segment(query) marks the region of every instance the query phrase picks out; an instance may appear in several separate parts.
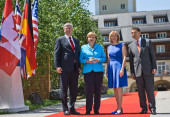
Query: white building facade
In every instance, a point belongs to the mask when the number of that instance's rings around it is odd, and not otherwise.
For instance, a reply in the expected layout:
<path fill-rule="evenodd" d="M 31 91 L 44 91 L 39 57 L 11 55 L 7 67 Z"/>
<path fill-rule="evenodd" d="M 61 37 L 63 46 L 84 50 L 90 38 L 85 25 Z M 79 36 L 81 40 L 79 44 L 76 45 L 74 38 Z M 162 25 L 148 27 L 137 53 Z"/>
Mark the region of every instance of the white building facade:
<path fill-rule="evenodd" d="M 122 42 L 123 42 L 127 45 L 134 40 L 131 36 L 131 29 L 134 25 L 135 26 L 139 27 L 141 30 L 141 37 L 143 38 L 150 39 L 152 42 L 154 46 L 155 53 L 157 60 L 157 74 L 156 74 L 154 79 L 155 81 L 155 85 L 154 89 L 157 90 L 170 90 L 170 10 L 159 10 L 157 11 L 137 12 L 127 13 L 109 14 L 101 15 L 97 15 L 93 16 L 94 22 L 95 20 L 98 24 L 98 28 L 100 31 L 105 41 L 106 42 L 104 42 L 106 54 L 107 52 L 107 46 L 110 45 L 109 40 L 108 42 L 109 33 L 112 31 L 118 31 L 120 35 L 121 41 Z M 135 81 L 130 78 L 130 70 L 128 58 L 127 56 L 127 63 L 126 67 L 128 75 L 128 84 L 127 91 L 135 91 L 137 90 Z M 106 71 L 106 63 L 103 65 Z"/>

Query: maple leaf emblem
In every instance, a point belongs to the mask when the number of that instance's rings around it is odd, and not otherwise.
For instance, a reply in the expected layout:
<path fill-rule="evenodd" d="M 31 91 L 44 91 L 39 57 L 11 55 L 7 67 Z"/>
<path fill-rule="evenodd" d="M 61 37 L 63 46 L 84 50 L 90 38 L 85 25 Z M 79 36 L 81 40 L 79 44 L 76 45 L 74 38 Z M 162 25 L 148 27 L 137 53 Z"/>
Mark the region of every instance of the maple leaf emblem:
<path fill-rule="evenodd" d="M 15 16 L 12 16 L 14 24 L 14 26 L 13 30 L 17 32 L 18 32 L 16 27 L 16 23 Z M 13 41 L 15 41 L 16 40 L 18 36 L 16 38 L 15 37 Z"/>

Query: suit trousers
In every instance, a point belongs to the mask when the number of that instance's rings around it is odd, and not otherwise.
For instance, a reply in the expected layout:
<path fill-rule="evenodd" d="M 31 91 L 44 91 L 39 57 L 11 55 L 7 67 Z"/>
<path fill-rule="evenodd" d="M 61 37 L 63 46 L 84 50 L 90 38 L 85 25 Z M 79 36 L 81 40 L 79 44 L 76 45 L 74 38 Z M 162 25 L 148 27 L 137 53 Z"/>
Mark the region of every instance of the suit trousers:
<path fill-rule="evenodd" d="M 151 111 L 151 108 L 155 108 L 156 110 L 155 104 L 154 89 L 154 75 L 152 74 L 148 75 L 144 75 L 143 72 L 141 76 L 136 78 L 137 88 L 138 88 L 138 92 L 140 103 L 140 107 L 143 109 L 147 109 L 146 98 L 146 93 L 147 95 L 147 96 L 149 104 L 149 108 Z"/>
<path fill-rule="evenodd" d="M 103 72 L 95 72 L 93 71 L 89 73 L 85 73 L 84 76 L 85 81 L 86 93 L 86 111 L 90 111 L 92 110 L 93 100 L 93 92 L 94 94 L 94 111 L 98 111 L 100 107 L 101 95 L 101 90 L 103 79 Z"/>
<path fill-rule="evenodd" d="M 76 101 L 78 88 L 78 76 L 79 74 L 77 70 L 76 69 L 76 64 L 73 71 L 74 72 L 66 72 L 62 71 L 64 72 L 60 74 L 60 86 L 61 92 L 60 96 L 62 103 L 63 111 L 69 111 L 67 110 L 73 111 L 75 110 L 74 106 Z M 67 102 L 67 91 L 69 87 L 69 107 L 68 109 Z"/>

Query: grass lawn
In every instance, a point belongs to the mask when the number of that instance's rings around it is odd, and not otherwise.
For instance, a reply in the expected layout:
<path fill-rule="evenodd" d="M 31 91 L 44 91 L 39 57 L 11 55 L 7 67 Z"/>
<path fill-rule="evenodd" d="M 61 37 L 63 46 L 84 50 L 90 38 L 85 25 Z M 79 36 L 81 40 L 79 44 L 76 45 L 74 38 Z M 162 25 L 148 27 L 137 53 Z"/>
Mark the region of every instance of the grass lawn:
<path fill-rule="evenodd" d="M 30 101 L 29 100 L 25 100 L 25 105 L 28 106 L 29 106 L 29 111 L 37 109 L 48 106 L 58 104 L 62 102 L 59 100 L 43 100 L 44 104 L 40 105 L 32 105 Z M 0 114 L 9 114 L 9 112 L 6 112 L 0 111 Z"/>
<path fill-rule="evenodd" d="M 6 112 L 0 111 L 0 115 L 3 114 L 9 114 L 9 112 Z"/>
<path fill-rule="evenodd" d="M 52 105 L 61 103 L 61 101 L 59 100 L 43 100 L 44 104 L 40 105 L 32 105 L 30 101 L 29 100 L 25 100 L 25 105 L 28 106 L 29 106 L 29 111 L 33 110 L 44 107 Z"/>

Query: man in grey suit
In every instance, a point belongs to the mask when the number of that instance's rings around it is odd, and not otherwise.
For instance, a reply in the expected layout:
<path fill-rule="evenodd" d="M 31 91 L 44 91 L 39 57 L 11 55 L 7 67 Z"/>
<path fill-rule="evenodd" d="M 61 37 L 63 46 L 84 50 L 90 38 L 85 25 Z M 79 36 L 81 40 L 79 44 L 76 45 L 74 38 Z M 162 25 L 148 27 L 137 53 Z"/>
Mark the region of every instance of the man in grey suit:
<path fill-rule="evenodd" d="M 136 40 L 132 42 L 132 43 L 128 45 L 129 49 L 129 55 L 130 65 L 131 75 L 132 79 L 136 80 L 136 84 L 137 84 L 139 98 L 140 102 L 140 106 L 142 109 L 143 110 L 139 113 L 142 114 L 146 114 L 148 109 L 147 110 L 146 97 L 146 93 L 147 95 L 147 96 L 149 104 L 149 108 L 151 112 L 151 114 L 156 114 L 155 100 L 154 93 L 154 74 L 155 74 L 157 70 L 156 60 L 153 47 L 151 41 L 148 39 L 143 39 L 140 37 L 141 33 L 139 28 L 137 27 L 132 27 L 131 32 L 133 38 Z"/>
<path fill-rule="evenodd" d="M 76 101 L 77 96 L 78 84 L 78 76 L 81 71 L 80 67 L 79 58 L 80 51 L 79 50 L 79 40 L 73 37 L 72 35 L 73 29 L 73 25 L 70 23 L 66 23 L 64 26 L 64 31 L 65 35 L 56 39 L 56 42 L 54 52 L 54 62 L 57 73 L 59 73 L 60 79 L 61 99 L 62 103 L 63 111 L 65 115 L 76 114 L 76 115 L 81 113 L 76 111 L 74 106 Z M 67 92 L 69 86 L 69 108 L 67 105 Z"/>

